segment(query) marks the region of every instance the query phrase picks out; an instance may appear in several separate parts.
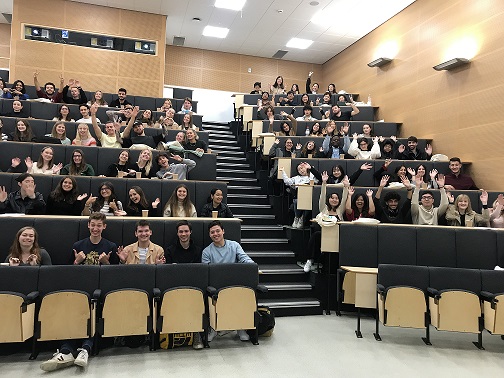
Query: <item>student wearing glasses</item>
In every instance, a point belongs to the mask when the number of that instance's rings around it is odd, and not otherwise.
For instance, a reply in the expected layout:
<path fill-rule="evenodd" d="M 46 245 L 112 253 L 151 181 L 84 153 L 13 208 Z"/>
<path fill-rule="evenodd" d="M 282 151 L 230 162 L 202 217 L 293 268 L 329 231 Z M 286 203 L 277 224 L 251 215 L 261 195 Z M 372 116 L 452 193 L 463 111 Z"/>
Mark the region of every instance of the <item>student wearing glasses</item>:
<path fill-rule="evenodd" d="M 434 197 L 432 191 L 424 191 L 419 199 L 422 181 L 415 179 L 414 175 L 411 179 L 416 183 L 412 197 L 411 208 L 411 212 L 413 224 L 424 225 L 438 225 L 438 219 L 444 215 L 448 207 L 448 198 L 444 186 L 445 182 L 444 175 L 438 174 L 436 181 L 440 189 L 441 199 L 439 207 L 434 207 Z"/>

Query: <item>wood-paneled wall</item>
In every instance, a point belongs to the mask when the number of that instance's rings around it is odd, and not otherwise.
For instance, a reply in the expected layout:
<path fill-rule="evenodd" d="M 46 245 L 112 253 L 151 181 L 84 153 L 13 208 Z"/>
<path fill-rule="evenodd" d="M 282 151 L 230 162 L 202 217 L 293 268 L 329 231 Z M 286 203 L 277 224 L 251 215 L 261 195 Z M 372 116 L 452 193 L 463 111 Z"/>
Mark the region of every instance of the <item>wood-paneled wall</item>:
<path fill-rule="evenodd" d="M 9 24 L 5 24 L 1 23 L 0 26 L 0 68 L 9 68 L 10 50 L 11 28 Z"/>
<path fill-rule="evenodd" d="M 307 76 L 310 71 L 314 71 L 313 80 L 316 81 L 322 79 L 322 66 L 318 65 L 282 60 L 206 50 L 167 45 L 166 52 L 165 85 L 181 86 L 246 93 L 252 91 L 254 82 L 258 81 L 262 83 L 262 88 L 266 89 L 269 84 L 273 84 L 277 76 L 283 76 L 285 85 L 290 89 L 292 83 L 297 83 L 303 92 Z M 252 72 L 248 73 L 250 67 Z"/>
<path fill-rule="evenodd" d="M 58 82 L 60 73 L 67 79 L 73 78 L 79 79 L 84 90 L 99 90 L 115 93 L 120 86 L 126 88 L 130 94 L 150 96 L 162 96 L 164 74 L 165 34 L 166 16 L 131 11 L 61 0 L 14 0 L 10 53 L 10 80 L 20 79 L 29 84 L 33 84 L 33 73 L 36 69 L 40 71 L 39 80 L 41 84 L 47 81 Z M 23 23 L 116 36 L 157 41 L 158 54 L 155 56 L 50 43 L 23 39 Z"/>
<path fill-rule="evenodd" d="M 415 135 L 420 138 L 433 138 L 434 151 L 473 162 L 470 171 L 479 187 L 491 190 L 504 190 L 501 169 L 504 165 L 504 124 L 502 106 L 504 95 L 504 48 L 502 44 L 504 17 L 504 2 L 500 0 L 418 0 L 406 9 L 323 65 L 323 83 L 334 81 L 338 88 L 360 93 L 364 101 L 370 93 L 374 104 L 380 106 L 380 117 L 388 121 L 403 122 L 401 136 Z M 452 46 L 462 41 L 462 53 L 467 53 L 473 42 L 478 49 L 469 66 L 451 71 L 434 71 L 433 66 L 447 60 L 446 53 Z M 388 42 L 396 43 L 398 52 L 393 61 L 382 68 L 368 68 L 367 63 L 373 60 L 380 46 Z"/>

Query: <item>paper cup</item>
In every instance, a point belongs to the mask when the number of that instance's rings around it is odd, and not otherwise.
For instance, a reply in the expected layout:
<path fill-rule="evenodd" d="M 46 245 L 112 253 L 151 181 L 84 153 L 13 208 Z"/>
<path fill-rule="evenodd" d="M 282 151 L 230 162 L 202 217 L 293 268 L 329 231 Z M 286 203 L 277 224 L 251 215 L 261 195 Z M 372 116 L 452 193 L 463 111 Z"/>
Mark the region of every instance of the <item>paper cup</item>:
<path fill-rule="evenodd" d="M 172 179 L 174 180 L 178 180 L 178 174 L 172 174 Z"/>
<path fill-rule="evenodd" d="M 124 176 L 124 171 L 118 171 L 118 173 L 117 177 L 119 178 L 123 178 Z"/>
<path fill-rule="evenodd" d="M 148 217 L 149 215 L 149 210 L 142 210 L 142 217 Z"/>
<path fill-rule="evenodd" d="M 218 211 L 212 211 L 212 218 L 218 218 Z"/>
<path fill-rule="evenodd" d="M 139 179 L 142 177 L 142 173 L 140 172 L 136 172 L 136 178 Z"/>
<path fill-rule="evenodd" d="M 314 180 L 310 180 L 310 183 L 309 181 L 310 186 L 313 186 L 314 184 Z"/>

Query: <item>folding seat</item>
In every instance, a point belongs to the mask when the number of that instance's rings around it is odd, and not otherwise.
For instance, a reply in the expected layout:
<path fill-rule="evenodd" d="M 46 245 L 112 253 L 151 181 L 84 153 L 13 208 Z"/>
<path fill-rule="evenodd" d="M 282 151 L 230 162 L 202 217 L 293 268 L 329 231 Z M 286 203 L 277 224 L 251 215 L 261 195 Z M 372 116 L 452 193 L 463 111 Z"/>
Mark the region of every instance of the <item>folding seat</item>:
<path fill-rule="evenodd" d="M 430 322 L 437 330 L 444 331 L 451 331 L 467 333 L 473 333 L 478 335 L 478 341 L 473 344 L 483 350 L 482 341 L 482 336 L 483 322 L 481 306 L 479 295 L 481 291 L 481 274 L 479 270 L 471 269 L 429 267 L 430 284 L 427 290 L 429 297 L 429 302 Z"/>
<path fill-rule="evenodd" d="M 156 99 L 152 97 L 136 96 L 134 96 L 134 102 L 135 106 L 137 106 L 142 110 L 149 110 L 153 111 L 157 109 L 156 106 Z"/>
<path fill-rule="evenodd" d="M 425 266 L 452 267 L 457 267 L 457 252 L 455 232 L 455 228 L 441 227 L 417 227 L 416 240 L 417 238 L 416 244 L 417 264 Z M 435 241 L 435 245 L 431 242 L 431 241 Z"/>
<path fill-rule="evenodd" d="M 216 331 L 227 330 L 255 330 L 254 335 L 251 340 L 254 345 L 258 345 L 258 339 L 257 328 L 259 317 L 257 310 L 256 290 L 266 291 L 266 289 L 258 284 L 258 268 L 257 264 L 247 263 L 242 264 L 237 263 L 233 264 L 209 264 L 209 286 L 207 289 L 210 326 Z"/>
<path fill-rule="evenodd" d="M 481 270 L 482 288 L 481 297 L 483 301 L 484 325 L 486 330 L 491 334 L 504 335 L 504 275 L 504 271 L 494 270 Z"/>
<path fill-rule="evenodd" d="M 7 257 L 9 253 L 9 249 L 15 238 L 15 236 L 19 229 L 26 226 L 33 226 L 34 220 L 32 217 L 26 216 L 21 216 L 19 217 L 0 217 L 0 228 L 3 232 L 0 232 L 0 246 L 3 246 L 0 249 L 0 262 L 3 263 Z M 5 176 L 14 176 L 9 174 L 0 175 L 0 186 L 4 185 L 1 179 Z M 7 192 L 9 190 L 6 188 Z"/>
<path fill-rule="evenodd" d="M 205 345 L 208 329 L 208 319 L 205 309 L 205 292 L 208 285 L 208 280 L 209 268 L 208 264 L 165 264 L 167 265 L 156 265 L 156 283 L 154 291 L 155 331 L 158 333 L 171 333 L 204 332 L 204 337 Z"/>
<path fill-rule="evenodd" d="M 43 102 L 33 101 L 31 104 L 31 113 L 30 113 L 33 118 L 44 120 L 51 120 L 57 115 L 58 109 L 58 105 L 54 103 L 47 103 Z"/>
<path fill-rule="evenodd" d="M 26 172 L 26 167 L 24 161 L 25 157 L 31 156 L 33 143 L 15 142 L 9 142 L 7 143 L 2 143 L 2 147 L 0 150 L 0 169 L 5 172 L 10 168 L 11 164 L 11 160 L 16 157 L 21 158 L 22 172 Z"/>
<path fill-rule="evenodd" d="M 429 271 L 427 266 L 416 266 L 385 264 L 378 265 L 377 290 L 378 294 L 377 303 L 376 331 L 374 334 L 376 340 L 381 341 L 379 330 L 379 325 L 380 321 L 384 326 L 423 329 L 426 331 L 426 337 L 423 339 L 426 344 L 430 345 L 429 328 L 429 321 L 427 308 L 426 291 L 429 284 Z"/>
<path fill-rule="evenodd" d="M 411 226 L 400 226 L 383 224 L 378 227 L 378 264 L 391 264 L 416 265 L 416 252 L 417 248 L 416 237 L 416 228 Z"/>
<path fill-rule="evenodd" d="M 39 236 L 39 243 L 42 248 L 46 249 L 50 256 L 51 257 L 52 265 L 67 265 L 72 263 L 74 259 L 73 250 L 73 245 L 79 238 L 79 226 L 80 220 L 75 217 L 65 217 L 62 219 L 57 219 L 49 217 L 34 218 L 34 223 L 33 225 L 37 231 Z M 61 232 L 64 228 L 64 237 L 55 237 L 55 232 Z"/>
<path fill-rule="evenodd" d="M 103 337 L 131 336 L 136 335 L 149 335 L 153 330 L 152 305 L 153 292 L 155 285 L 155 265 L 111 265 L 100 267 L 100 292 L 101 314 L 98 318 L 97 327 L 98 334 Z"/>
<path fill-rule="evenodd" d="M 216 179 L 216 163 L 217 155 L 215 154 L 207 153 L 200 157 L 193 154 L 187 155 L 196 162 L 196 166 L 188 175 L 188 179 L 192 180 L 215 181 Z"/>
<path fill-rule="evenodd" d="M 34 335 L 35 309 L 35 302 L 39 294 L 37 290 L 38 284 L 39 268 L 30 266 L 10 267 L 0 266 L 0 343 L 24 342 Z"/>
<path fill-rule="evenodd" d="M 456 242 L 457 264 L 457 268 L 482 269 L 493 269 L 498 264 L 497 239 L 497 232 L 494 230 L 478 228 L 457 228 L 455 231 Z"/>
<path fill-rule="evenodd" d="M 95 333 L 96 306 L 99 295 L 99 266 L 69 265 L 67 266 L 44 266 L 40 267 L 38 287 L 41 299 L 38 316 L 35 329 L 36 341 L 82 339 L 93 337 Z M 34 345 L 33 359 L 37 353 Z"/>
<path fill-rule="evenodd" d="M 16 123 L 16 118 L 12 117 L 1 117 L 3 124 L 2 132 L 5 134 L 8 134 L 14 131 Z M 0 101 L 0 104 L 3 104 L 3 111 L 1 112 L 7 112 L 12 110 L 12 108 L 8 103 L 8 102 L 4 100 L 5 101 Z"/>

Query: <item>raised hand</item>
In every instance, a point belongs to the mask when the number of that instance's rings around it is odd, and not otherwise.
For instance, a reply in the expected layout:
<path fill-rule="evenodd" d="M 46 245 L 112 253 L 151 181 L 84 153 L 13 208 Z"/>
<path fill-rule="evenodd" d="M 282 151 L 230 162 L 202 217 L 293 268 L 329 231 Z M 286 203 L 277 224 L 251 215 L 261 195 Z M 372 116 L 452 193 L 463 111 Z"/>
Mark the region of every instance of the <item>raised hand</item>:
<path fill-rule="evenodd" d="M 395 142 L 394 143 L 398 142 L 397 141 L 397 137 L 395 136 L 390 136 L 389 140 L 390 139 Z"/>
<path fill-rule="evenodd" d="M 393 159 L 387 158 L 389 159 L 386 159 L 384 163 L 384 167 L 386 168 L 391 164 L 392 160 Z"/>
<path fill-rule="evenodd" d="M 342 182 L 344 186 L 345 187 L 349 187 L 350 185 L 349 179 L 347 175 L 345 175 L 342 181 Z"/>
<path fill-rule="evenodd" d="M 21 163 L 21 159 L 17 157 L 15 157 L 11 159 L 11 166 L 12 168 L 16 168 Z"/>
<path fill-rule="evenodd" d="M 62 163 L 58 163 L 57 165 L 53 165 L 52 170 L 53 174 L 58 174 L 58 173 L 62 168 L 63 167 Z"/>
<path fill-rule="evenodd" d="M 376 136 L 372 138 L 372 140 L 374 144 L 378 143 L 379 138 Z"/>
<path fill-rule="evenodd" d="M 89 195 L 86 193 L 82 193 L 84 194 L 80 194 L 77 198 L 78 201 L 80 201 L 87 197 Z"/>
<path fill-rule="evenodd" d="M 91 206 L 97 199 L 97 197 L 96 196 L 92 196 L 92 193 L 91 195 L 87 200 L 85 204 L 87 205 L 85 206 Z"/>
<path fill-rule="evenodd" d="M 131 116 L 132 118 L 136 118 L 138 116 L 140 109 L 138 106 L 135 106 L 131 112 Z"/>
<path fill-rule="evenodd" d="M 353 133 L 352 136 L 353 140 L 357 140 L 358 136 L 358 134 L 357 133 Z"/>
<path fill-rule="evenodd" d="M 33 162 L 31 158 L 32 157 L 26 157 L 24 161 L 29 171 L 30 170 L 31 170 L 33 166 Z"/>
<path fill-rule="evenodd" d="M 401 144 L 398 148 L 398 152 L 401 153 L 403 153 L 405 150 L 405 146 Z"/>
<path fill-rule="evenodd" d="M 119 246 L 117 251 L 116 253 L 118 256 L 121 262 L 124 263 L 126 262 L 129 254 L 128 251 L 125 250 L 123 246 Z"/>
<path fill-rule="evenodd" d="M 32 254 L 31 254 L 28 256 L 27 263 L 32 266 L 37 265 L 38 265 L 38 259 L 36 255 Z"/>
<path fill-rule="evenodd" d="M 380 186 L 381 187 L 385 187 L 387 185 L 388 181 L 390 178 L 390 176 L 389 175 L 385 175 L 381 178 L 380 183 L 379 187 Z"/>
<path fill-rule="evenodd" d="M 329 118 L 330 114 L 330 111 L 326 111 L 325 113 L 325 117 L 328 118 Z"/>
<path fill-rule="evenodd" d="M 480 197 L 480 198 L 482 205 L 487 205 L 488 201 L 488 192 L 487 192 L 484 190 L 482 190 Z"/>
<path fill-rule="evenodd" d="M 409 168 L 408 166 L 407 171 L 412 177 L 415 177 L 416 175 L 416 173 L 414 169 L 410 167 Z"/>
<path fill-rule="evenodd" d="M 96 114 L 98 110 L 99 106 L 96 102 L 92 104 L 90 108 L 90 114 L 92 115 L 96 115 Z"/>
<path fill-rule="evenodd" d="M 454 203 L 454 196 L 450 193 L 452 192 L 446 192 L 447 197 L 449 201 L 449 203 Z"/>
<path fill-rule="evenodd" d="M 111 250 L 107 255 L 105 252 L 102 252 L 99 257 L 99 262 L 104 265 L 109 265 L 110 263 L 110 256 L 112 252 Z"/>
<path fill-rule="evenodd" d="M 324 171 L 322 174 L 322 180 L 325 184 L 326 183 L 329 177 L 327 171 Z"/>
<path fill-rule="evenodd" d="M 319 105 L 320 103 L 320 98 L 317 97 L 316 101 L 316 105 Z"/>
<path fill-rule="evenodd" d="M 5 202 L 7 198 L 8 195 L 5 189 L 5 186 L 0 186 L 0 202 Z"/>
<path fill-rule="evenodd" d="M 369 189 L 366 191 L 366 196 L 371 199 L 373 195 L 373 190 Z"/>
<path fill-rule="evenodd" d="M 312 71 L 309 72 L 309 77 L 311 77 L 314 72 Z"/>
<path fill-rule="evenodd" d="M 36 70 L 33 75 L 34 79 L 37 79 L 39 74 L 39 71 Z"/>
<path fill-rule="evenodd" d="M 20 264 L 20 259 L 18 258 L 10 257 L 9 260 L 9 265 L 12 266 L 19 266 Z"/>
<path fill-rule="evenodd" d="M 379 137 L 379 142 L 384 142 L 385 138 L 382 136 Z"/>
<path fill-rule="evenodd" d="M 73 87 L 75 84 L 75 80 L 73 79 L 69 79 L 68 84 L 69 87 Z"/>
<path fill-rule="evenodd" d="M 445 185 L 445 176 L 443 174 L 439 174 L 436 180 L 437 183 L 440 188 L 444 187 Z"/>
<path fill-rule="evenodd" d="M 81 85 L 79 80 L 75 80 L 75 81 L 74 85 L 79 88 L 81 87 Z"/>
<path fill-rule="evenodd" d="M 436 176 L 438 175 L 438 171 L 436 169 L 432 169 L 429 173 L 429 177 L 430 176 L 432 181 L 436 180 Z"/>
<path fill-rule="evenodd" d="M 296 150 L 298 150 L 302 149 L 302 146 L 299 142 L 296 146 Z"/>
<path fill-rule="evenodd" d="M 172 153 L 170 153 L 170 158 L 179 162 L 180 162 L 184 159 L 179 155 L 175 155 Z"/>
<path fill-rule="evenodd" d="M 83 251 L 77 252 L 74 248 L 73 252 L 74 251 L 75 260 L 74 262 L 75 264 L 79 264 L 85 260 L 86 258 L 86 256 L 84 252 Z"/>
<path fill-rule="evenodd" d="M 503 194 L 499 194 L 497 198 L 498 205 L 499 203 L 502 206 L 504 206 L 504 196 Z"/>
<path fill-rule="evenodd" d="M 278 145 L 280 142 L 280 141 L 277 137 L 274 142 L 274 144 Z"/>
<path fill-rule="evenodd" d="M 155 264 L 164 264 L 166 263 L 166 259 L 164 255 L 162 256 L 160 257 L 162 258 L 157 258 L 156 256 Z"/>
<path fill-rule="evenodd" d="M 427 144 L 425 150 L 426 154 L 430 156 L 431 154 L 432 156 L 432 146 L 429 144 Z"/>
<path fill-rule="evenodd" d="M 155 201 L 153 201 L 151 205 L 152 205 L 152 208 L 156 209 L 160 202 L 160 199 L 158 198 L 156 198 Z"/>
<path fill-rule="evenodd" d="M 411 189 L 412 186 L 410 180 L 405 176 L 400 176 L 401 181 L 406 188 Z"/>
<path fill-rule="evenodd" d="M 355 193 L 355 188 L 352 186 L 351 185 L 348 189 L 348 195 L 351 196 Z"/>
<path fill-rule="evenodd" d="M 64 84 L 64 78 L 62 73 L 60 73 L 59 77 L 61 85 L 62 84 Z"/>
<path fill-rule="evenodd" d="M 373 165 L 369 163 L 365 163 L 360 166 L 360 170 L 366 171 L 370 170 L 373 166 Z"/>
<path fill-rule="evenodd" d="M 111 208 L 114 212 L 118 210 L 117 204 L 116 204 L 115 200 L 114 200 L 110 202 L 109 204 L 110 210 Z"/>

